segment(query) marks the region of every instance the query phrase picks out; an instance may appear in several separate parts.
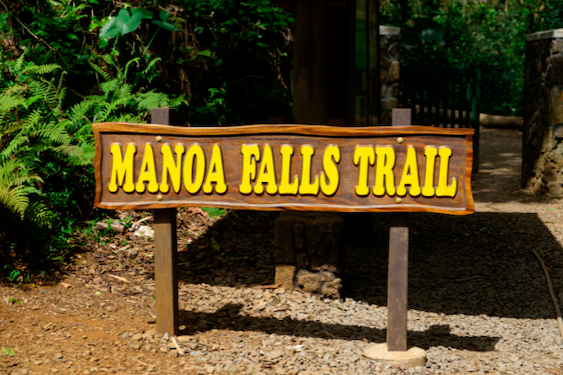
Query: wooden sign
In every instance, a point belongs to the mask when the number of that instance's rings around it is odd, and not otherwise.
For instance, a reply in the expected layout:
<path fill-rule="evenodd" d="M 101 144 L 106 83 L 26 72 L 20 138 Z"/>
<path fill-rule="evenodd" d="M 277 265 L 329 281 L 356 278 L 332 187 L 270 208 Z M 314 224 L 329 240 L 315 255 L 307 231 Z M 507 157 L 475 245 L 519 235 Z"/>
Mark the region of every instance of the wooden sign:
<path fill-rule="evenodd" d="M 300 125 L 262 125 L 227 127 L 199 128 L 119 123 L 105 123 L 93 125 L 96 143 L 95 173 L 96 179 L 95 206 L 108 209 L 141 209 L 192 206 L 216 206 L 241 209 L 358 212 L 433 212 L 460 215 L 474 213 L 474 204 L 470 186 L 473 129 L 450 129 L 416 126 L 348 128 L 344 127 Z"/>

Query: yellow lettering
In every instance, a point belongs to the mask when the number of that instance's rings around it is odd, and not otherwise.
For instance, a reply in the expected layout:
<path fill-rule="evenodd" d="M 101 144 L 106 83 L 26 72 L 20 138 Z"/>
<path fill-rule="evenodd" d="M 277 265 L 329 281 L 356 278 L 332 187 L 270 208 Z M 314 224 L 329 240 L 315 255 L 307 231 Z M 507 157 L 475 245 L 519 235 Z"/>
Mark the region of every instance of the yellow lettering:
<path fill-rule="evenodd" d="M 216 182 L 215 188 L 215 192 L 219 194 L 223 194 L 227 191 L 227 187 L 225 179 L 222 157 L 221 149 L 218 144 L 214 144 L 212 151 L 212 155 L 206 181 L 203 187 L 203 192 L 207 194 L 211 194 L 213 190 L 212 182 Z"/>
<path fill-rule="evenodd" d="M 453 178 L 450 186 L 447 186 L 448 180 L 449 159 L 452 154 L 452 149 L 445 147 L 441 147 L 439 150 L 440 162 L 439 173 L 438 186 L 436 190 L 436 196 L 446 196 L 455 197 L 457 190 L 457 181 L 455 177 Z"/>
<path fill-rule="evenodd" d="M 393 169 L 395 165 L 395 153 L 393 147 L 377 147 L 376 149 L 377 159 L 375 183 L 373 191 L 374 194 L 380 196 L 386 193 L 389 195 L 394 195 L 395 193 L 394 178 Z M 384 180 L 385 182 L 385 188 L 384 185 Z"/>
<path fill-rule="evenodd" d="M 163 193 L 168 193 L 169 189 L 168 180 L 169 175 L 172 182 L 173 188 L 176 193 L 179 193 L 181 185 L 181 157 L 185 150 L 184 145 L 178 144 L 175 148 L 176 157 L 177 163 L 175 163 L 171 148 L 169 144 L 164 144 L 161 149 L 161 152 L 163 156 L 163 163 L 162 178 L 160 186 L 160 191 Z"/>
<path fill-rule="evenodd" d="M 110 182 L 108 188 L 109 191 L 113 193 L 118 190 L 119 186 L 123 186 L 124 192 L 129 193 L 134 191 L 133 175 L 134 173 L 134 154 L 136 153 L 136 149 L 135 145 L 131 143 L 127 145 L 124 159 L 122 156 L 121 147 L 119 143 L 113 143 L 110 149 L 110 153 L 113 155 L 112 164 L 112 169 Z"/>
<path fill-rule="evenodd" d="M 425 179 L 424 186 L 422 190 L 422 195 L 426 197 L 430 197 L 434 196 L 435 192 L 434 184 L 434 180 L 435 162 L 438 152 L 437 148 L 433 147 L 425 147 L 426 164 Z"/>
<path fill-rule="evenodd" d="M 296 174 L 293 180 L 293 183 L 289 183 L 291 172 L 291 159 L 294 151 L 292 146 L 287 145 L 283 145 L 280 149 L 280 153 L 282 157 L 281 182 L 279 188 L 279 193 L 284 194 L 297 195 L 299 186 L 299 178 Z"/>
<path fill-rule="evenodd" d="M 148 183 L 147 191 L 151 193 L 156 193 L 159 187 L 157 182 L 156 173 L 156 168 L 153 148 L 150 143 L 147 143 L 145 147 L 144 152 L 143 159 L 138 180 L 135 189 L 137 193 L 143 193 L 145 190 L 145 182 L 149 182 Z"/>
<path fill-rule="evenodd" d="M 189 148 L 185 158 L 183 172 L 184 188 L 191 194 L 197 194 L 201 188 L 203 183 L 205 171 L 205 155 L 202 147 L 198 144 L 194 144 Z M 194 169 L 195 171 L 195 178 L 194 175 Z"/>
<path fill-rule="evenodd" d="M 267 184 L 266 190 L 268 194 L 272 195 L 277 193 L 277 185 L 274 164 L 273 154 L 271 146 L 265 145 L 260 170 L 254 188 L 254 192 L 257 194 L 261 194 L 264 192 L 264 188 L 263 184 Z"/>
<path fill-rule="evenodd" d="M 317 195 L 319 191 L 319 180 L 318 176 L 313 177 L 315 182 L 311 183 L 311 174 L 312 158 L 315 152 L 314 147 L 307 145 L 301 147 L 302 163 L 302 181 L 299 190 L 299 195 Z"/>
<path fill-rule="evenodd" d="M 243 144 L 241 147 L 241 152 L 243 156 L 243 165 L 241 177 L 241 183 L 239 187 L 240 194 L 250 194 L 252 191 L 251 181 L 255 180 L 256 174 L 256 162 L 260 160 L 260 150 L 258 144 L 251 145 Z"/>
<path fill-rule="evenodd" d="M 324 195 L 329 196 L 333 195 L 337 191 L 339 184 L 339 173 L 336 164 L 340 162 L 340 151 L 337 146 L 329 145 L 325 150 L 323 156 L 323 168 L 324 172 L 321 172 L 321 181 L 320 179 L 321 190 Z M 330 183 L 331 184 L 327 183 L 327 176 Z"/>
<path fill-rule="evenodd" d="M 359 164 L 359 174 L 358 183 L 355 190 L 357 196 L 365 196 L 369 194 L 368 180 L 369 172 L 369 165 L 373 165 L 375 162 L 375 155 L 373 147 L 363 147 L 357 146 L 355 150 L 354 157 L 354 164 L 357 165 Z"/>
<path fill-rule="evenodd" d="M 416 152 L 414 147 L 408 147 L 407 152 L 405 163 L 400 183 L 397 189 L 397 195 L 403 196 L 407 194 L 407 191 L 405 185 L 410 185 L 409 195 L 414 196 L 420 195 L 421 191 L 419 178 L 418 167 Z"/>

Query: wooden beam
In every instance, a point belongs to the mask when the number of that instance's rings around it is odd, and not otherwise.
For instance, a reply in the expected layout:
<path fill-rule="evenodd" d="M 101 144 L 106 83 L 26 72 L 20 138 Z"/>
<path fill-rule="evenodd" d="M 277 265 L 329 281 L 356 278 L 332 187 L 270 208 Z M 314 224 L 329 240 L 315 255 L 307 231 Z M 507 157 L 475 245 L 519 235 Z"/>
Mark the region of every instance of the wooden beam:
<path fill-rule="evenodd" d="M 178 297 L 177 258 L 177 213 L 175 208 L 153 209 L 154 227 L 154 238 L 156 298 L 156 324 L 157 332 L 162 334 L 167 333 L 171 336 L 177 335 L 179 326 Z M 152 124 L 169 125 L 170 110 L 166 108 L 158 108 L 151 111 L 152 118 L 151 120 Z"/>
<path fill-rule="evenodd" d="M 407 351 L 407 322 L 408 300 L 408 252 L 409 242 L 408 213 L 393 213 L 391 217 L 390 230 L 389 258 L 388 271 L 388 316 L 387 339 L 387 347 L 388 351 Z M 392 126 L 398 126 L 411 125 L 411 109 L 393 109 L 392 116 Z"/>

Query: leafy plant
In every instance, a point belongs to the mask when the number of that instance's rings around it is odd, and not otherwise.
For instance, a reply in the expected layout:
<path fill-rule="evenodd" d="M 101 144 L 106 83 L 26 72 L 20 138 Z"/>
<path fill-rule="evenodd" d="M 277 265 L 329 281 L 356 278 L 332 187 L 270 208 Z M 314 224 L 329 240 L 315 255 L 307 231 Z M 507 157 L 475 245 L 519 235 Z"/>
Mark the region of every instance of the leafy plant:
<path fill-rule="evenodd" d="M 1 350 L 4 355 L 8 356 L 15 357 L 16 355 L 15 351 L 11 348 L 6 346 L 2 346 Z"/>

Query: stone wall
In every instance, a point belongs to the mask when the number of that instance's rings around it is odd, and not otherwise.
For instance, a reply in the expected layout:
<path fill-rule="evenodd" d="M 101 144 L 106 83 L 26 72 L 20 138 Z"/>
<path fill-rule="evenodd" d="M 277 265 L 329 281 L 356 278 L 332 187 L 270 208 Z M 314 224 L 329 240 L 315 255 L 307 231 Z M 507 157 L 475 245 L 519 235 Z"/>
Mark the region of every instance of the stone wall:
<path fill-rule="evenodd" d="M 545 193 L 556 196 L 563 196 L 563 58 L 563 29 L 558 29 L 527 35 L 526 39 L 525 90 L 522 170 L 522 187 L 532 193 Z"/>
<path fill-rule="evenodd" d="M 400 53 L 400 28 L 396 27 L 380 26 L 380 82 L 381 104 L 381 115 L 380 120 L 382 125 L 391 125 L 391 113 L 393 108 L 397 108 L 399 104 L 398 98 L 399 92 L 400 62 L 399 63 Z"/>

